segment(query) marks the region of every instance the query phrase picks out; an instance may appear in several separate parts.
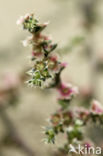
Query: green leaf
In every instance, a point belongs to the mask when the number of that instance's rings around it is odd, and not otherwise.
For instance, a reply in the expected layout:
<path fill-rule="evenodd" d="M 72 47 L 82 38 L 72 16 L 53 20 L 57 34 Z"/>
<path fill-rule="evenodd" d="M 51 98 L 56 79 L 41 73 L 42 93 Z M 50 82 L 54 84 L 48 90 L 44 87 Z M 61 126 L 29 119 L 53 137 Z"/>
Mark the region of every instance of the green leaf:
<path fill-rule="evenodd" d="M 58 102 L 61 106 L 63 109 L 67 109 L 69 107 L 71 100 L 72 99 L 59 99 Z"/>

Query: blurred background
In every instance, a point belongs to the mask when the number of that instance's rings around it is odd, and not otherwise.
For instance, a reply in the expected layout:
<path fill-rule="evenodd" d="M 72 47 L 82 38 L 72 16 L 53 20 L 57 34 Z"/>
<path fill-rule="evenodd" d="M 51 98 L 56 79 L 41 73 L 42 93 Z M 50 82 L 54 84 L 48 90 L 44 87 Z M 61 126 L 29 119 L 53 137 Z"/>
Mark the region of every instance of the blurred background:
<path fill-rule="evenodd" d="M 32 88 L 27 87 L 25 83 L 26 76 L 25 72 L 30 66 L 29 57 L 31 53 L 31 49 L 23 47 L 21 41 L 25 39 L 29 34 L 21 29 L 17 27 L 16 22 L 19 17 L 28 13 L 34 13 L 41 22 L 50 21 L 50 23 L 46 29 L 44 33 L 52 34 L 54 42 L 58 43 L 57 53 L 60 54 L 60 59 L 68 63 L 68 67 L 63 71 L 62 75 L 62 79 L 67 82 L 70 82 L 79 87 L 83 95 L 82 99 L 93 97 L 103 103 L 103 33 L 103 0 L 47 0 L 17 0 L 19 1 L 11 0 L 8 1 L 4 0 L 0 2 L 0 33 L 1 37 L 0 46 L 0 114 L 0 156 L 33 156 L 33 151 L 35 156 L 51 156 L 52 152 L 56 150 L 56 146 L 46 145 L 42 141 L 44 137 L 42 133 L 43 130 L 42 127 L 48 124 L 46 120 L 58 107 L 56 103 L 55 91 L 45 91 L 45 92 Z M 98 145 L 103 145 L 103 129 L 99 127 L 93 127 L 89 126 L 90 132 L 86 135 L 93 140 Z"/>

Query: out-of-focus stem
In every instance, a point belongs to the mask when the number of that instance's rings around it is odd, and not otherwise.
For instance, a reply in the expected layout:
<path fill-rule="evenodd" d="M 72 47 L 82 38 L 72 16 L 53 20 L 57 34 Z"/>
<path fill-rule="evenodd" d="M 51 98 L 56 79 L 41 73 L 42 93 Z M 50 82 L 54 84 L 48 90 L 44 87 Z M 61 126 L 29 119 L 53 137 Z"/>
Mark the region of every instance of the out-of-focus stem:
<path fill-rule="evenodd" d="M 93 27 L 96 21 L 96 11 L 94 10 L 96 6 L 97 1 L 95 0 L 84 0 L 84 3 L 82 0 L 81 4 L 82 2 L 82 11 L 84 15 L 84 19 L 85 27 L 84 27 L 86 32 L 88 36 L 88 40 L 86 44 L 85 45 L 85 49 L 88 56 L 88 58 L 90 65 L 90 85 L 93 92 L 93 96 L 95 99 L 97 95 L 96 94 L 97 82 L 97 78 L 96 63 L 97 63 L 96 60 L 96 55 L 95 55 L 92 47 L 93 45 L 92 41 L 93 41 L 91 37 L 92 37 L 92 33 Z"/>
<path fill-rule="evenodd" d="M 16 128 L 11 120 L 7 114 L 5 110 L 5 108 L 1 103 L 0 108 L 0 116 L 3 121 L 3 123 L 4 123 L 6 128 L 9 133 L 9 135 L 13 141 L 17 144 L 20 149 L 21 147 L 21 151 L 22 150 L 27 154 L 25 155 L 31 156 L 35 156 L 34 152 L 31 148 L 26 145 L 26 144 L 19 135 L 16 129 Z"/>

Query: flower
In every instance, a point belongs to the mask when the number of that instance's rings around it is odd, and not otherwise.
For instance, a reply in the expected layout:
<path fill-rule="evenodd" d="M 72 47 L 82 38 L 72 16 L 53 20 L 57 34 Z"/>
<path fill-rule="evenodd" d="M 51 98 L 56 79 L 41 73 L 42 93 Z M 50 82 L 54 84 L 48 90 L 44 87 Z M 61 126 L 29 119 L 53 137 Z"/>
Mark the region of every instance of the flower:
<path fill-rule="evenodd" d="M 23 40 L 22 43 L 24 47 L 27 47 L 32 41 L 32 36 L 28 36 L 30 37 L 27 37 L 27 39 Z"/>
<path fill-rule="evenodd" d="M 67 68 L 67 64 L 68 63 L 65 62 L 61 63 L 61 67 L 65 68 L 66 66 Z"/>
<path fill-rule="evenodd" d="M 52 115 L 51 118 L 51 122 L 54 126 L 58 126 L 56 125 L 60 124 L 61 119 L 61 115 L 57 113 L 56 113 Z"/>
<path fill-rule="evenodd" d="M 85 148 L 85 150 L 86 148 L 88 152 L 92 146 L 93 148 L 93 144 L 89 141 L 88 142 L 84 142 L 83 145 Z"/>
<path fill-rule="evenodd" d="M 73 113 L 69 111 L 70 112 L 66 111 L 68 112 L 63 112 L 63 123 L 64 125 L 68 125 L 72 122 L 73 118 Z"/>
<path fill-rule="evenodd" d="M 36 61 L 38 61 L 42 60 L 44 56 L 42 52 L 40 51 L 41 52 L 37 51 L 32 51 L 32 59 L 31 57 L 32 60 L 36 59 Z"/>
<path fill-rule="evenodd" d="M 46 42 L 52 42 L 52 36 L 48 36 L 40 34 L 39 33 L 36 37 L 36 42 L 41 43 L 45 41 Z"/>
<path fill-rule="evenodd" d="M 58 59 L 56 55 L 51 55 L 53 56 L 49 56 L 48 59 L 48 69 L 53 72 L 56 73 L 58 73 L 60 70 L 60 62 L 59 64 Z"/>
<path fill-rule="evenodd" d="M 35 19 L 33 14 L 26 14 L 24 17 L 23 15 L 21 19 L 20 17 L 18 24 L 19 23 L 23 25 L 23 29 L 27 30 L 33 35 L 29 37 L 26 40 L 22 41 L 22 42 L 25 48 L 27 46 L 30 44 L 32 45 L 32 51 L 31 60 L 33 64 L 33 66 L 31 70 L 29 71 L 32 71 L 27 73 L 31 76 L 31 79 L 28 81 L 27 81 L 29 85 L 34 86 L 38 86 L 42 88 L 46 87 L 46 86 L 48 87 L 55 83 L 55 79 L 56 73 L 58 73 L 59 72 L 61 68 L 60 64 L 61 64 L 58 60 L 56 56 L 51 56 L 51 54 L 50 54 L 57 46 L 57 44 L 52 44 L 52 42 L 51 37 L 49 37 L 46 35 L 42 35 L 42 33 L 41 33 L 48 24 L 49 23 L 39 24 L 37 19 Z"/>
<path fill-rule="evenodd" d="M 22 43 L 24 47 L 27 47 L 28 43 L 28 40 L 23 40 Z"/>
<path fill-rule="evenodd" d="M 27 13 L 24 15 L 24 19 L 27 19 L 31 16 L 33 15 L 29 13 Z"/>
<path fill-rule="evenodd" d="M 67 84 L 61 83 L 58 88 L 58 90 L 60 94 L 60 99 L 68 99 L 73 95 L 74 95 L 78 94 L 78 88 L 76 87 L 72 87 L 72 85 L 71 84 Z"/>
<path fill-rule="evenodd" d="M 23 24 L 23 23 L 25 20 L 24 16 L 19 16 L 21 17 L 17 20 L 16 24 L 19 25 Z"/>
<path fill-rule="evenodd" d="M 87 142 L 84 144 L 88 149 L 91 147 L 91 144 Z"/>
<path fill-rule="evenodd" d="M 93 112 L 98 113 L 103 113 L 103 108 L 102 108 L 100 103 L 96 100 L 93 100 L 92 103 L 92 107 L 91 108 Z"/>
<path fill-rule="evenodd" d="M 80 107 L 77 111 L 76 109 L 76 114 L 77 118 L 78 118 L 83 121 L 85 122 L 88 118 L 88 117 L 90 114 L 90 112 L 89 111 L 85 109 L 80 109 Z"/>
<path fill-rule="evenodd" d="M 32 16 L 34 15 L 28 13 L 23 16 L 19 16 L 21 17 L 17 20 L 16 24 L 19 25 L 23 24 L 27 18 L 28 19 L 31 15 Z"/>
<path fill-rule="evenodd" d="M 49 36 L 44 36 L 44 40 L 51 41 L 52 40 L 52 36 L 51 35 Z"/>

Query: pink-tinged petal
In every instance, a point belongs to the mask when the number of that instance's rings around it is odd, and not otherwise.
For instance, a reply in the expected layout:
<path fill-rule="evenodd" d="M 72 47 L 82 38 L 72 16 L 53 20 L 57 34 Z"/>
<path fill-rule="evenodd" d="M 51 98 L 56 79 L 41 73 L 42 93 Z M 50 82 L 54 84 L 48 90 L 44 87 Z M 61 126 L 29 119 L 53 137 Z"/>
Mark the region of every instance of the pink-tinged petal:
<path fill-rule="evenodd" d="M 44 40 L 48 40 L 46 41 L 51 40 L 52 40 L 52 37 L 50 36 L 44 36 Z"/>
<path fill-rule="evenodd" d="M 65 67 L 63 68 L 67 67 L 68 63 L 64 62 L 62 64 L 61 62 L 61 67 Z"/>
<path fill-rule="evenodd" d="M 55 55 L 51 55 L 50 57 L 49 55 L 48 64 L 48 68 L 50 72 L 54 73 L 58 73 L 59 72 L 61 67 L 60 64 L 59 62 L 58 64 L 58 57 Z"/>
<path fill-rule="evenodd" d="M 88 151 L 90 147 L 93 146 L 90 142 L 86 142 L 83 144 Z"/>
<path fill-rule="evenodd" d="M 57 60 L 57 56 L 56 55 L 54 56 L 54 55 L 49 58 L 51 61 L 56 62 Z"/>
<path fill-rule="evenodd" d="M 60 99 L 67 99 L 71 97 L 71 95 L 75 95 L 78 94 L 78 90 L 77 87 L 72 87 L 72 85 L 71 84 L 67 84 L 61 83 L 58 88 L 58 90 L 60 95 Z"/>
<path fill-rule="evenodd" d="M 34 52 L 33 50 L 32 55 L 32 56 L 37 57 L 42 56 L 44 54 L 41 52 Z"/>
<path fill-rule="evenodd" d="M 91 147 L 91 144 L 87 142 L 86 144 L 85 142 L 86 147 L 89 148 Z"/>
<path fill-rule="evenodd" d="M 98 113 L 103 113 L 103 108 L 102 108 L 100 103 L 98 101 L 94 100 L 92 102 L 92 107 L 91 108 L 93 112 Z"/>
<path fill-rule="evenodd" d="M 35 60 L 34 64 L 35 63 L 38 61 L 40 61 L 44 58 L 44 54 L 41 52 L 32 51 L 32 53 L 31 60 Z"/>

